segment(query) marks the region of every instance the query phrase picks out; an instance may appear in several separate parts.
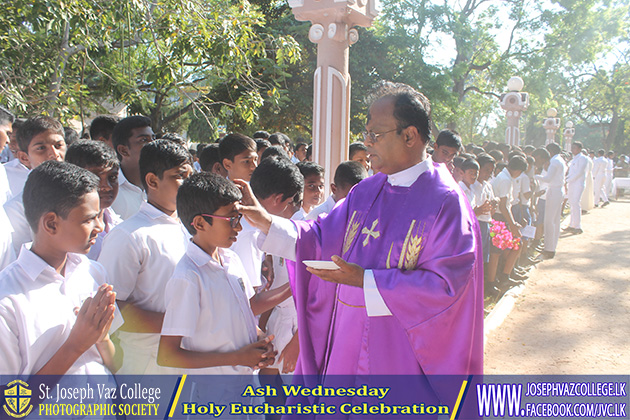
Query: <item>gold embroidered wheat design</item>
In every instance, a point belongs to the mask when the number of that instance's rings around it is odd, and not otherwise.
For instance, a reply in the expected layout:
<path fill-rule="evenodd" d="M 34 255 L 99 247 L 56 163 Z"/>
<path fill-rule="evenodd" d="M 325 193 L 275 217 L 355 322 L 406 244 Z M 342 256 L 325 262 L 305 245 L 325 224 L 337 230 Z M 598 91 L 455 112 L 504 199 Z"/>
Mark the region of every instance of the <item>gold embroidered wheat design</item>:
<path fill-rule="evenodd" d="M 347 253 L 352 243 L 358 232 L 360 225 L 359 223 L 354 221 L 357 211 L 354 211 L 348 225 L 346 233 L 344 240 L 343 249 L 343 254 Z"/>
<path fill-rule="evenodd" d="M 422 248 L 422 236 L 412 236 L 410 238 L 404 260 L 405 260 L 404 266 L 406 270 L 410 270 L 414 269 L 417 264 L 420 252 Z"/>

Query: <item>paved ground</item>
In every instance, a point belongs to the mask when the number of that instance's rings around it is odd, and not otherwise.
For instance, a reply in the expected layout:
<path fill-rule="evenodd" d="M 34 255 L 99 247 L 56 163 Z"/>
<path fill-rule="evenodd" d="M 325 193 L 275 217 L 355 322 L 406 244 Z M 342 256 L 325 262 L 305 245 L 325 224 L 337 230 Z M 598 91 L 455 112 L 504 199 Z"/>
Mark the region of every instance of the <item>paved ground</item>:
<path fill-rule="evenodd" d="M 630 374 L 630 199 L 626 197 L 602 209 L 594 209 L 582 218 L 584 233 L 580 235 L 562 235 L 555 259 L 542 262 L 533 272 L 524 290 L 516 299 L 515 306 L 503 323 L 488 335 L 485 351 L 485 374 Z"/>

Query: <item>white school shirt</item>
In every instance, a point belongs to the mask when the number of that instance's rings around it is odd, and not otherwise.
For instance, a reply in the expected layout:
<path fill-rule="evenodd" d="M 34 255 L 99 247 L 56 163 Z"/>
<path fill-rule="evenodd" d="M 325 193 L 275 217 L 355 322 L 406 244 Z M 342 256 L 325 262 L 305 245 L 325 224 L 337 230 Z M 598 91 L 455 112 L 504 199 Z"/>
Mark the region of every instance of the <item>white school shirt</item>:
<path fill-rule="evenodd" d="M 536 179 L 546 184 L 547 184 L 548 188 L 560 188 L 564 191 L 564 187 L 566 168 L 566 164 L 564 160 L 560 155 L 561 154 L 556 154 L 551 158 L 549 166 L 546 171 L 546 175 L 536 175 Z"/>
<path fill-rule="evenodd" d="M 229 248 L 238 255 L 241 261 L 247 275 L 247 280 L 253 288 L 259 287 L 263 284 L 261 278 L 262 272 L 262 263 L 265 255 L 258 245 L 258 239 L 261 233 L 258 229 L 254 227 L 242 217 L 241 221 L 242 231 L 238 233 L 237 241 Z M 249 299 L 254 295 L 248 296 Z"/>
<path fill-rule="evenodd" d="M 6 170 L 3 165 L 0 165 L 0 206 L 3 206 L 12 196 Z"/>
<path fill-rule="evenodd" d="M 33 238 L 31 229 L 24 212 L 23 197 L 22 190 L 19 194 L 10 199 L 4 206 L 4 209 L 13 229 L 12 238 L 12 242 L 15 254 L 19 255 L 22 245 L 31 242 Z"/>
<path fill-rule="evenodd" d="M 477 204 L 477 206 L 483 205 L 486 201 L 495 199 L 493 191 L 491 184 L 487 181 L 484 181 L 482 185 L 478 180 L 472 185 L 472 189 L 475 196 L 475 201 Z M 492 218 L 490 213 L 485 213 L 478 216 L 477 217 L 478 220 L 484 222 L 491 222 Z"/>
<path fill-rule="evenodd" d="M 16 259 L 16 255 L 12 243 L 12 237 L 13 229 L 9 220 L 2 206 L 0 206 L 0 271 L 4 269 Z"/>
<path fill-rule="evenodd" d="M 111 208 L 112 207 L 108 207 L 103 210 L 103 225 L 104 223 L 103 231 L 98 234 L 96 240 L 95 244 L 91 248 L 87 255 L 88 258 L 95 261 L 99 258 L 101 252 L 102 246 L 104 239 L 111 230 L 116 226 L 123 222 L 122 218 L 115 213 Z"/>
<path fill-rule="evenodd" d="M 606 158 L 608 162 L 607 161 L 606 171 L 605 171 L 607 176 L 611 176 L 612 177 L 614 170 L 614 163 L 612 159 L 608 158 Z"/>
<path fill-rule="evenodd" d="M 473 192 L 472 188 L 468 187 L 462 180 L 458 184 L 464 193 L 470 204 L 473 209 L 476 207 L 475 196 L 474 192 Z"/>
<path fill-rule="evenodd" d="M 520 181 L 520 187 L 518 199 L 518 203 L 525 206 L 529 206 L 531 197 L 531 195 L 529 199 L 525 197 L 525 194 L 531 192 L 530 178 L 524 171 L 518 178 Z"/>
<path fill-rule="evenodd" d="M 511 197 L 512 199 L 511 204 L 512 206 L 517 205 L 520 203 L 520 196 L 522 187 L 522 183 L 523 179 L 522 180 L 521 176 L 515 178 L 511 178 L 512 182 L 512 188 Z"/>
<path fill-rule="evenodd" d="M 575 183 L 577 185 L 584 184 L 586 180 L 586 176 L 588 169 L 588 158 L 581 153 L 574 156 L 570 162 L 566 179 L 567 184 L 571 184 Z"/>
<path fill-rule="evenodd" d="M 147 199 L 146 194 L 142 189 L 128 181 L 124 175 L 122 169 L 119 169 L 118 182 L 119 180 L 119 192 L 114 202 L 111 207 L 123 220 L 125 220 L 131 217 L 138 212 L 142 204 L 146 202 Z"/>
<path fill-rule="evenodd" d="M 493 189 L 493 192 L 496 197 L 500 199 L 506 197 L 506 206 L 509 211 L 512 205 L 512 186 L 513 188 L 512 178 L 507 168 L 504 168 L 493 180 L 491 184 Z"/>
<path fill-rule="evenodd" d="M 257 341 L 256 321 L 250 307 L 249 300 L 244 289 L 249 282 L 244 280 L 247 275 L 238 255 L 231 250 L 219 248 L 219 256 L 221 264 L 191 241 L 188 245 L 186 252 L 177 265 L 166 289 L 166 310 L 161 335 L 166 336 L 182 336 L 181 347 L 186 350 L 201 352 L 215 351 L 220 352 L 234 351 Z M 217 366 L 204 368 L 187 370 L 191 374 L 237 374 L 252 375 L 253 369 L 245 366 Z"/>
<path fill-rule="evenodd" d="M 293 222 L 282 217 L 272 216 L 272 223 L 267 236 L 261 234 L 260 240 L 262 241 L 261 248 L 270 254 L 275 255 L 282 256 L 295 262 L 296 254 L 297 230 Z M 364 297 L 366 304 L 366 309 L 368 317 L 381 316 L 392 316 L 391 312 L 385 303 L 378 289 L 372 270 L 365 270 L 364 275 Z M 428 158 L 411 167 L 394 174 L 388 175 L 387 181 L 391 186 L 409 187 L 414 184 L 418 177 L 428 169 L 430 165 L 434 164 L 430 158 Z"/>
<path fill-rule="evenodd" d="M 0 355 L 0 375 L 32 375 L 41 369 L 53 356 L 67 339 L 76 320 L 75 308 L 80 307 L 87 298 L 95 295 L 99 286 L 107 281 L 106 273 L 102 266 L 88 259 L 83 255 L 68 253 L 64 277 L 57 273 L 56 270 L 24 245 L 17 260 L 0 273 Z M 66 374 L 99 375 L 109 374 L 95 345 L 79 357 Z M 115 331 L 123 322 L 118 310 L 109 332 Z"/>
<path fill-rule="evenodd" d="M 11 193 L 13 197 L 21 193 L 24 187 L 26 181 L 31 170 L 21 163 L 19 159 L 14 159 L 3 165 L 6 171 L 10 187 Z"/>
<path fill-rule="evenodd" d="M 310 212 L 306 216 L 304 220 L 317 220 L 320 214 L 328 214 L 334 207 L 336 203 L 331 194 L 324 202 L 316 207 Z"/>
<path fill-rule="evenodd" d="M 604 177 L 606 174 L 606 172 L 608 164 L 608 160 L 607 158 L 603 156 L 598 156 L 593 162 L 593 167 L 592 171 L 593 175 L 593 178 Z"/>
<path fill-rule="evenodd" d="M 101 253 L 98 260 L 105 268 L 119 300 L 132 303 L 145 310 L 163 313 L 166 309 L 165 298 L 165 289 L 177 263 L 185 253 L 190 236 L 178 219 L 172 218 L 148 203 L 143 203 L 137 213 L 110 231 L 103 242 Z M 120 331 L 118 335 L 125 355 L 120 374 L 157 374 L 176 373 L 173 369 L 157 367 L 157 352 L 160 333 L 135 333 Z"/>

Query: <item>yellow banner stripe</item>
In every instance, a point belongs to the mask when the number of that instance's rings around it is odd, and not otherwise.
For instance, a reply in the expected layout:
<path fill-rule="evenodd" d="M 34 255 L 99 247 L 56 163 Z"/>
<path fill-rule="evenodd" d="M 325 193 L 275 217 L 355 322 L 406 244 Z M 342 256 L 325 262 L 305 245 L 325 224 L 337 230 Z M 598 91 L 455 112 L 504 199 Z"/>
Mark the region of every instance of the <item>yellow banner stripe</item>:
<path fill-rule="evenodd" d="M 169 418 L 172 418 L 182 391 L 187 377 L 187 374 L 183 374 L 176 394 L 169 414 Z M 460 396 L 461 398 L 461 393 Z"/>
<path fill-rule="evenodd" d="M 468 382 L 467 380 L 464 380 L 460 389 L 460 391 L 455 405 L 453 409 L 452 416 L 451 414 L 450 420 L 454 420 L 456 417 L 462 398 Z"/>

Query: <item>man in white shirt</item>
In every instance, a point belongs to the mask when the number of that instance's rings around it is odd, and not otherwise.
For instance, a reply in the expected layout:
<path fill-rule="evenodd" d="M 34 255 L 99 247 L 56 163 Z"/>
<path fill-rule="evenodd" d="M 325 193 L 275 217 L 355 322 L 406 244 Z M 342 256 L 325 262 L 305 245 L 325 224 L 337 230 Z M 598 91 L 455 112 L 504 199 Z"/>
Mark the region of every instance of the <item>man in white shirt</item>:
<path fill-rule="evenodd" d="M 145 144 L 152 142 L 155 138 L 151 125 L 151 121 L 147 116 L 135 115 L 121 120 L 114 128 L 112 135 L 112 141 L 120 163 L 120 169 L 118 178 L 119 184 L 119 193 L 111 208 L 124 220 L 128 219 L 138 211 L 142 203 L 146 201 L 146 195 L 144 191 L 139 169 L 139 163 L 140 151 Z"/>
<path fill-rule="evenodd" d="M 554 257 L 559 237 L 562 208 L 562 204 L 564 197 L 564 191 L 566 164 L 564 160 L 560 154 L 562 149 L 557 143 L 550 143 L 545 147 L 551 156 L 546 176 L 536 175 L 536 179 L 547 185 L 544 220 L 544 235 L 545 241 L 544 246 L 543 257 L 549 259 Z M 539 159 L 545 159 L 536 155 L 537 163 Z M 546 164 L 542 161 L 541 165 Z"/>
<path fill-rule="evenodd" d="M 582 144 L 579 142 L 573 142 L 571 146 L 573 157 L 570 161 L 566 180 L 567 188 L 568 202 L 571 208 L 569 227 L 564 230 L 578 234 L 583 232 L 581 228 L 581 210 L 582 212 L 581 202 L 582 194 L 585 188 L 586 182 L 586 178 L 588 167 L 588 158 L 582 154 Z"/>
<path fill-rule="evenodd" d="M 612 192 L 612 182 L 614 174 L 614 152 L 610 150 L 607 154 L 608 165 L 607 165 L 605 175 L 606 173 L 605 190 L 609 196 Z"/>
<path fill-rule="evenodd" d="M 607 193 L 605 189 L 606 177 L 606 173 L 609 161 L 605 156 L 605 149 L 599 149 L 597 154 L 598 156 L 594 161 L 593 167 L 594 189 L 594 206 L 598 208 L 601 202 L 603 207 L 609 204 Z"/>

